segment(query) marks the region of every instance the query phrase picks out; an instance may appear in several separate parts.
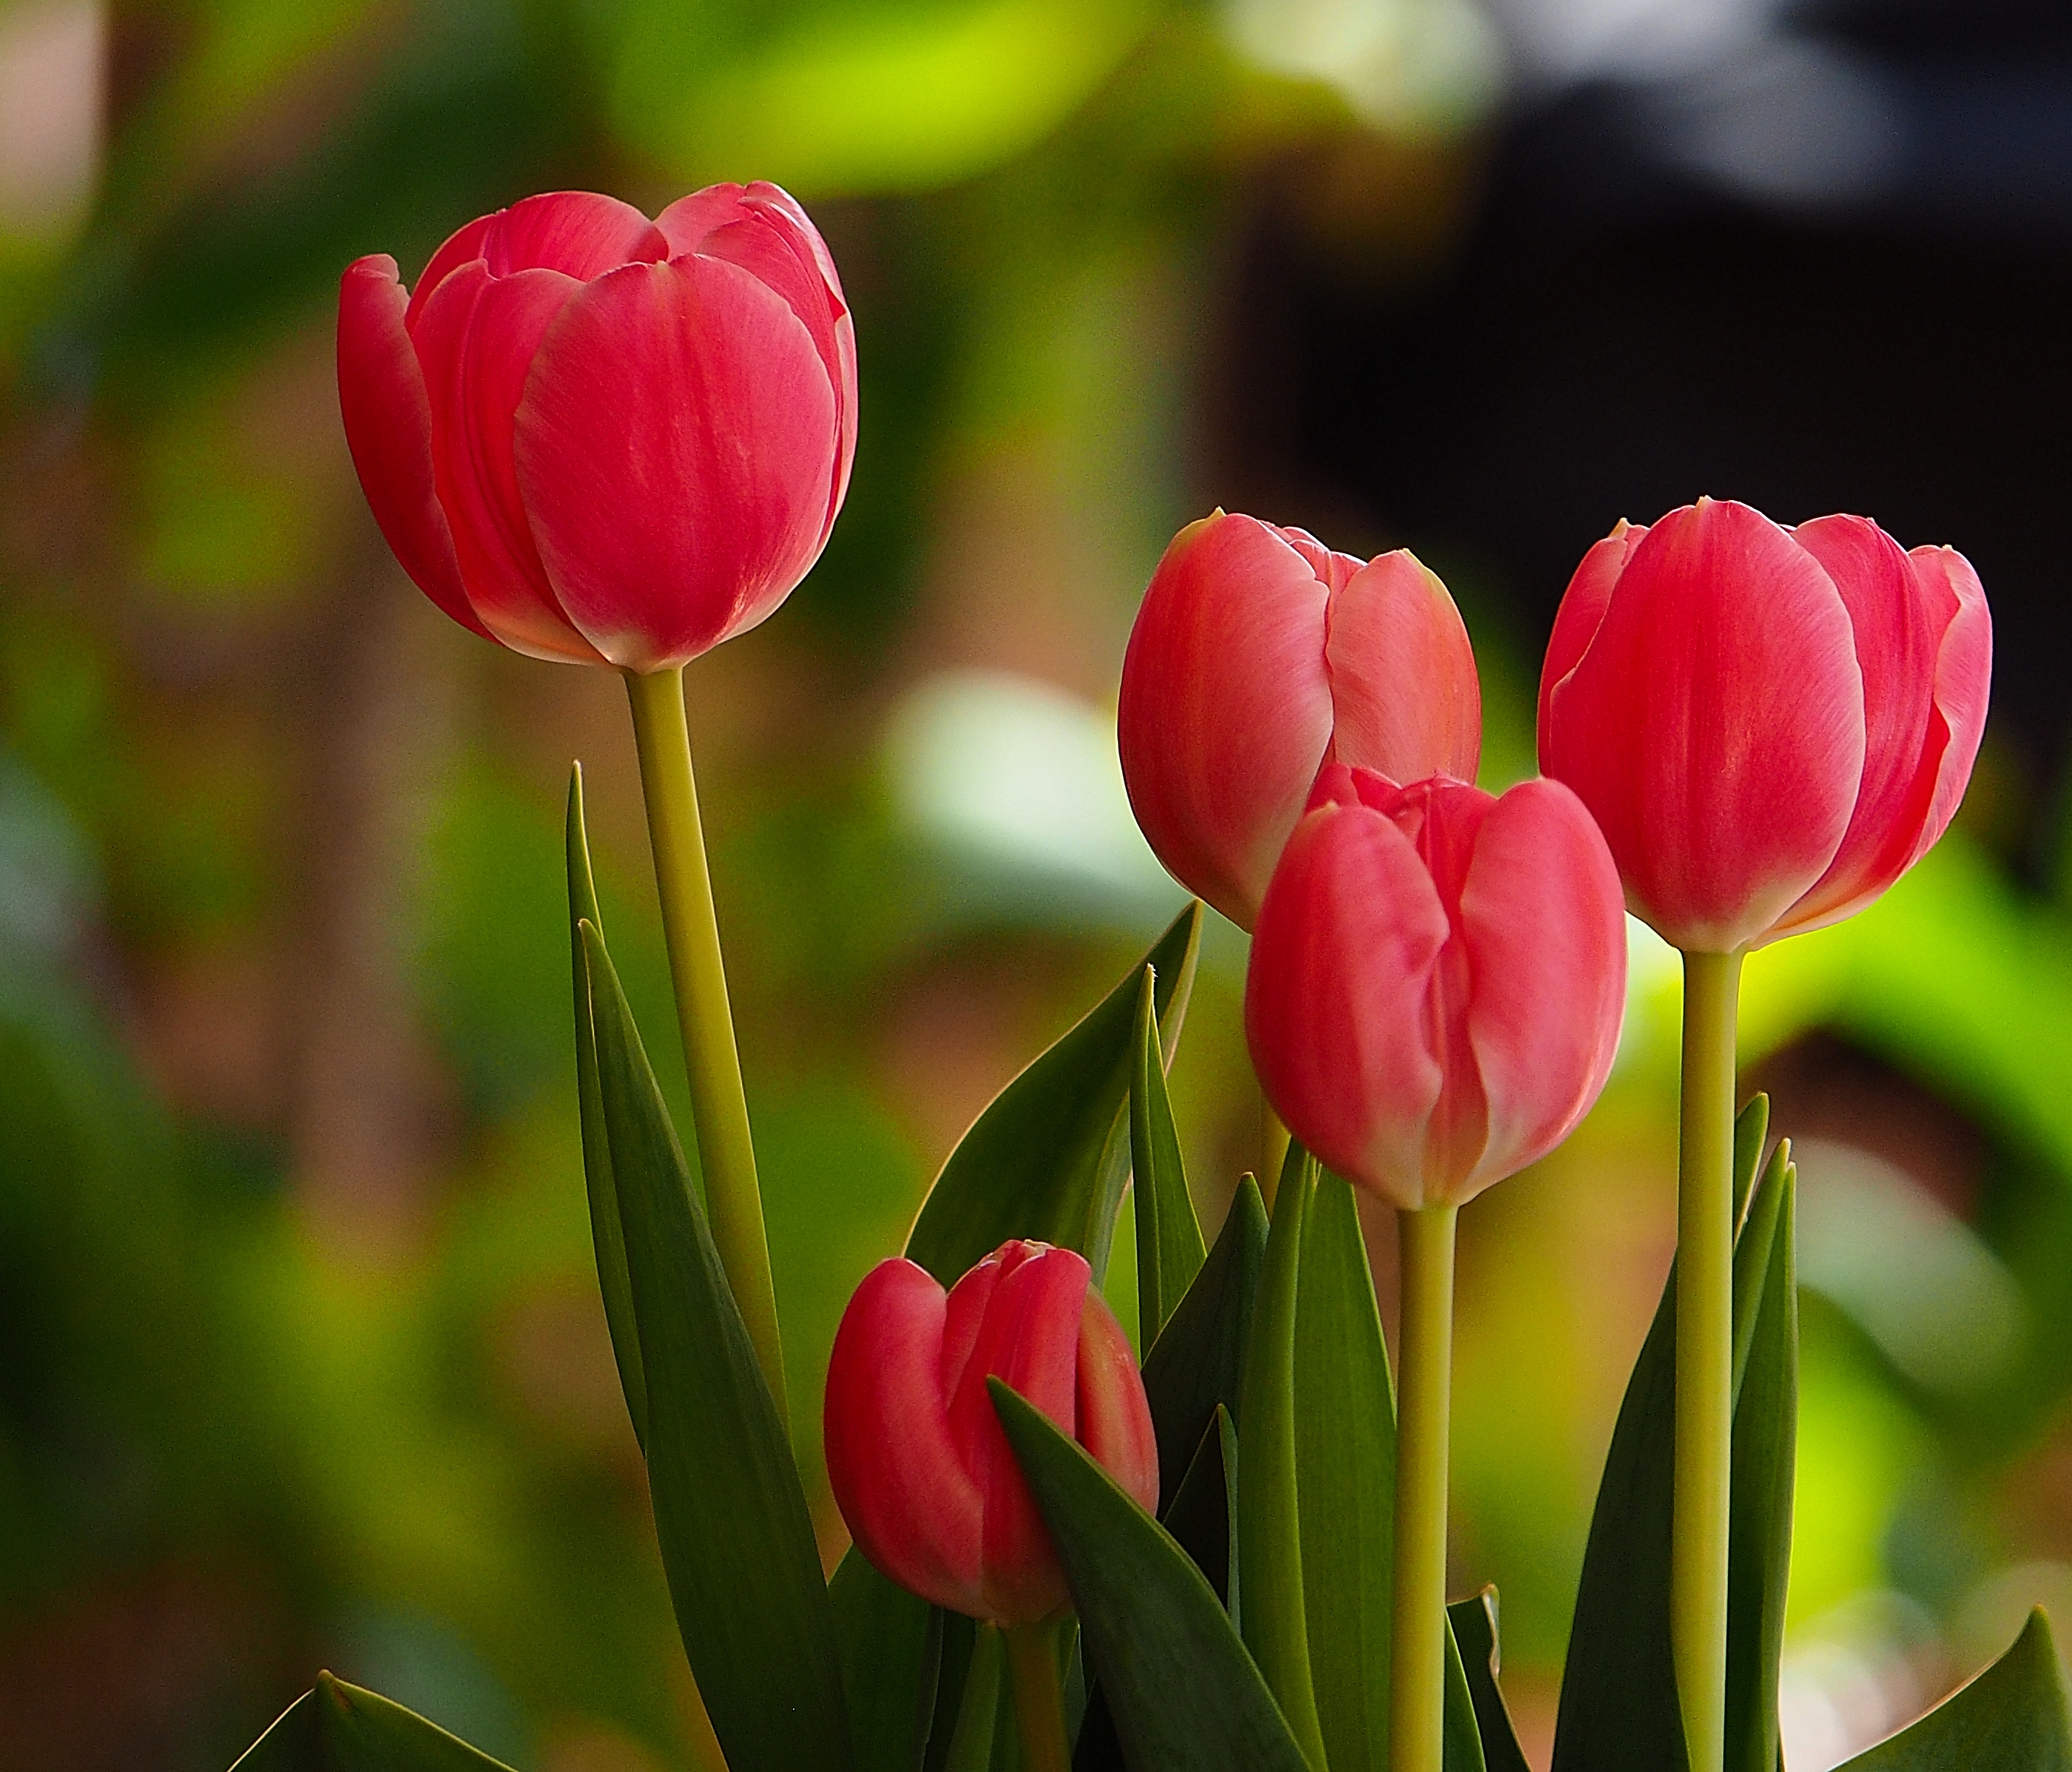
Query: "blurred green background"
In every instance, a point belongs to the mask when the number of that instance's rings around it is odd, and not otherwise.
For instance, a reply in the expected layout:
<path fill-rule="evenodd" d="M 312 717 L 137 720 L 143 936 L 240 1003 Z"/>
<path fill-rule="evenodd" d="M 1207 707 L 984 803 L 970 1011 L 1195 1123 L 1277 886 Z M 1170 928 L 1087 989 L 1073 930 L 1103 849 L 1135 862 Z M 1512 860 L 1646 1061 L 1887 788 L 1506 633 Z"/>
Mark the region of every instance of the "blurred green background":
<path fill-rule="evenodd" d="M 644 1772 L 711 1763 L 674 1635 L 590 1268 L 574 1112 L 557 821 L 569 759 L 584 759 L 614 945 L 665 1079 L 676 1067 L 623 693 L 610 676 L 507 656 L 444 621 L 401 576 L 364 512 L 339 430 L 330 353 L 337 274 L 361 252 L 393 251 L 409 277 L 461 221 L 536 189 L 587 186 L 656 208 L 711 179 L 772 177 L 809 204 L 842 266 L 861 340 L 862 431 L 853 494 L 824 561 L 776 618 L 688 674 L 799 1420 L 830 1560 L 845 1541 L 816 1466 L 820 1372 L 849 1288 L 899 1241 L 929 1177 L 976 1109 L 1108 985 L 1179 901 L 1131 825 L 1112 753 L 1114 682 L 1137 596 L 1170 532 L 1217 502 L 1314 527 L 1342 549 L 1416 544 L 1454 583 L 1483 662 L 1491 785 L 1527 772 L 1537 650 L 1560 581 L 1503 545 L 1521 508 L 1449 443 L 1454 519 L 1388 487 L 1387 461 L 1421 449 L 1415 387 L 1332 422 L 1254 392 L 1346 335 L 1379 363 L 1429 361 L 1404 302 L 1462 312 L 1521 198 L 1515 143 L 1560 107 L 1527 26 L 1562 9 L 1413 0 L 0 0 L 0 1770 L 217 1772 L 325 1665 L 409 1703 L 529 1772 Z M 1832 1766 L 2002 1648 L 2029 1601 L 2072 1599 L 2072 960 L 2050 731 L 1995 723 L 1968 810 L 1944 846 L 1872 913 L 1750 964 L 1744 1055 L 1803 1166 L 1804 1400 L 1786 1706 L 1794 1772 Z M 1671 956 L 1637 930 L 1630 1026 L 1612 1087 L 1572 1145 L 1464 1219 L 1454 1585 L 1500 1585 L 1513 1702 L 1543 1757 L 1589 1503 L 1614 1409 L 1670 1254 L 1677 976 Z M 1238 1026 L 1243 937 L 1215 929 L 1174 1085 L 1204 1217 L 1217 1219 L 1260 1131 Z M 2062 585 L 1992 565 L 1990 535 L 1951 532 L 1984 567 L 2002 623 Z M 1639 491 L 1574 498 L 1549 532 L 1567 561 L 1610 523 Z M 1819 458 L 1772 509 L 1791 520 L 1861 495 Z M 1531 484 L 1568 483 L 1575 450 L 1557 433 L 1527 447 Z M 1366 426 L 1383 465 L 1364 477 L 1318 462 Z M 1628 444 L 1652 460 L 1684 434 L 1666 419 Z M 1388 1225 L 1370 1226 L 1390 1299 Z"/>

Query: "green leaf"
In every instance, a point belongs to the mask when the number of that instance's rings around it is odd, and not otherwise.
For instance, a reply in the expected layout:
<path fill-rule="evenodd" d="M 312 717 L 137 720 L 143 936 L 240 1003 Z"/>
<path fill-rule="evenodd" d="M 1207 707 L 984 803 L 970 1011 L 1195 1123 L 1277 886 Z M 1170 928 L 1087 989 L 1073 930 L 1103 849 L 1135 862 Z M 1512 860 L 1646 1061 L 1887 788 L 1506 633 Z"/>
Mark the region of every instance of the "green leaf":
<path fill-rule="evenodd" d="M 1156 972 L 1155 1008 L 1168 1064 L 1184 1018 L 1199 944 L 1202 907 L 1194 901 L 1127 977 L 1084 1018 L 1013 1081 L 964 1135 L 929 1192 L 905 1253 L 948 1286 L 1010 1238 L 1034 1238 L 1080 1252 L 1092 1265 L 1096 1285 L 1104 1277 L 1113 1223 L 1129 1167 L 1127 1109 L 1140 978 L 1145 964 Z"/>
<path fill-rule="evenodd" d="M 1214 1248 L 1143 1362 L 1142 1375 L 1157 1437 L 1161 1481 L 1161 1515 L 1170 1507 L 1182 1478 L 1219 1406 L 1238 1419 L 1246 1348 L 1251 1334 L 1268 1237 L 1268 1219 L 1256 1182 L 1244 1177 Z"/>
<path fill-rule="evenodd" d="M 602 935 L 602 922 L 589 854 L 584 814 L 582 765 L 572 765 L 565 826 L 572 952 L 577 1075 L 586 1184 L 597 1266 L 606 1323 L 623 1393 L 636 1438 L 645 1447 L 647 1393 L 598 1076 L 590 977 L 580 925 L 586 920 Z"/>
<path fill-rule="evenodd" d="M 428 1721 L 385 1698 L 324 1673 L 319 1674 L 315 1687 L 291 1706 L 234 1765 L 231 1772 L 509 1772 L 509 1769 Z"/>
<path fill-rule="evenodd" d="M 1899 1734 L 1846 1763 L 1840 1772 L 2072 1772 L 2072 1716 L 2069 1716 L 2065 1683 L 2045 1614 L 2037 1608 L 2014 1643 L 1996 1663 Z"/>
<path fill-rule="evenodd" d="M 1083 1449 L 997 1378 L 989 1382 L 997 1411 L 1054 1543 L 1076 1605 L 1089 1671 L 1107 1695 L 1131 1772 L 1322 1772 L 1305 1760 L 1251 1656 L 1207 1581 L 1171 1536 L 1128 1496 Z"/>
<path fill-rule="evenodd" d="M 849 1736 L 832 1615 L 808 1507 L 786 1434 L 691 1188 L 688 1169 L 602 939 L 587 922 L 582 926 L 601 1088 L 648 1392 L 647 1457 L 657 1535 L 682 1639 L 717 1737 L 734 1772 L 795 1772 L 850 1767 Z"/>
<path fill-rule="evenodd" d="M 1141 1344 L 1149 1347 L 1201 1269 L 1207 1248 L 1190 1194 L 1167 1087 L 1154 1001 L 1155 976 L 1147 967 L 1138 993 L 1129 1096 L 1130 1145 L 1136 1219 Z"/>
<path fill-rule="evenodd" d="M 1301 1529 L 1298 1503 L 1295 1376 L 1297 1305 L 1306 1208 L 1316 1188 L 1317 1166 L 1299 1144 L 1291 1141 L 1280 1179 L 1253 1328 L 1247 1346 L 1241 1392 L 1239 1494 L 1240 1554 L 1243 1636 L 1306 1757 L 1318 1768 L 1327 1763 L 1310 1670 L 1310 1648 L 1305 1609 Z"/>
<path fill-rule="evenodd" d="M 969 1667 L 964 1684 L 956 1725 L 944 1764 L 944 1772 L 986 1772 L 995 1762 L 995 1747 L 1003 1708 L 1001 1702 L 1005 1661 L 1004 1638 L 998 1627 L 983 1623 L 977 1626 Z"/>
<path fill-rule="evenodd" d="M 1443 1772 L 1487 1772 L 1478 1720 L 1463 1661 L 1448 1610 L 1441 1740 Z"/>
<path fill-rule="evenodd" d="M 857 1772 L 921 1772 L 933 1719 L 942 1657 L 944 1616 L 941 1610 L 888 1580 L 853 1547 L 844 1557 L 828 1586 L 841 1659 Z"/>
<path fill-rule="evenodd" d="M 1498 1683 L 1500 1660 L 1497 1594 L 1494 1587 L 1486 1587 L 1475 1597 L 1453 1603 L 1446 1609 L 1478 1731 L 1486 1772 L 1531 1772 Z"/>
<path fill-rule="evenodd" d="M 1354 1190 L 1342 1178 L 1326 1173 L 1310 1203 L 1302 1240 L 1294 1348 L 1294 1416 L 1305 1613 L 1317 1710 L 1331 1772 L 1383 1772 L 1388 1764 L 1396 1433 L 1392 1379 Z"/>

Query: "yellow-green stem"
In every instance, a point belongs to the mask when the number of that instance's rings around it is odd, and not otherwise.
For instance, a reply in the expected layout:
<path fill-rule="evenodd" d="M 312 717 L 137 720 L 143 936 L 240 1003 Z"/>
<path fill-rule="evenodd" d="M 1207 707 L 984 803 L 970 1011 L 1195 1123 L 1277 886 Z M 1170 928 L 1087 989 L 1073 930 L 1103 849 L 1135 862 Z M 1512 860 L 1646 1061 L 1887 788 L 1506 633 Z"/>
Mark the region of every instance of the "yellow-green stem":
<path fill-rule="evenodd" d="M 679 1016 L 709 1219 L 715 1246 L 781 1417 L 787 1411 L 779 1334 L 756 1167 L 693 776 L 680 668 L 626 676 L 673 986 Z"/>
<path fill-rule="evenodd" d="M 1733 1332 L 1733 1164 L 1737 1008 L 1741 955 L 1691 952 L 1685 955 L 1680 1121 L 1671 1642 L 1692 1772 L 1722 1772 L 1725 1735 Z"/>
<path fill-rule="evenodd" d="M 1021 1745 L 1023 1772 L 1070 1772 L 1071 1756 L 1066 1730 L 1055 1624 L 1040 1624 L 1007 1628 L 1005 1637 Z"/>
<path fill-rule="evenodd" d="M 1437 1206 L 1399 1212 L 1400 1292 L 1399 1406 L 1390 1702 L 1390 1772 L 1440 1772 L 1442 1766 L 1446 1636 L 1445 1605 L 1449 1416 L 1456 1206 Z"/>

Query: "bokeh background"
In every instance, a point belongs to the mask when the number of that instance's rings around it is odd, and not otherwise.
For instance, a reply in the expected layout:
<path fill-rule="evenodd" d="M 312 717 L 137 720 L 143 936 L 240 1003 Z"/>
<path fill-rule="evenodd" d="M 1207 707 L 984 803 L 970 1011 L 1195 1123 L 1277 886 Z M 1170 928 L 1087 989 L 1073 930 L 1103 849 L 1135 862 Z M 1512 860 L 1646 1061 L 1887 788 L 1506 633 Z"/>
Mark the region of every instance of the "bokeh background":
<path fill-rule="evenodd" d="M 1462 603 L 1484 670 L 1490 785 L 1527 772 L 1538 653 L 1570 566 L 1605 528 L 1710 491 L 1795 520 L 1843 508 L 1971 555 L 1994 601 L 1996 708 L 1968 803 L 1945 844 L 1873 912 L 1750 964 L 1743 1058 L 1803 1165 L 1804 1396 L 1786 1705 L 1793 1772 L 1829 1767 L 1998 1652 L 2037 1598 L 2072 1624 L 2072 952 L 2065 772 L 2070 652 L 2062 539 L 2072 430 L 2072 26 L 2037 0 L 0 0 L 0 1770 L 218 1772 L 323 1664 L 412 1704 L 529 1772 L 653 1772 L 711 1763 L 672 1629 L 594 1288 L 574 1118 L 557 823 L 569 760 L 585 759 L 613 940 L 666 1078 L 676 1063 L 622 692 L 610 676 L 509 656 L 446 623 L 400 575 L 362 507 L 336 420 L 331 334 L 339 271 L 372 249 L 416 269 L 452 227 L 536 188 L 592 187 L 649 207 L 714 178 L 774 177 L 809 204 L 843 267 L 861 338 L 863 423 L 853 492 L 823 563 L 773 620 L 690 670 L 690 702 L 808 1463 L 827 1342 L 849 1287 L 898 1242 L 933 1170 L 978 1108 L 1116 976 L 1179 902 L 1130 824 L 1112 754 L 1116 673 L 1137 597 L 1171 530 L 1216 504 L 1312 528 L 1343 550 L 1416 546 Z M 1500 1584 L 1512 1700 L 1544 1755 L 1591 1492 L 1671 1241 L 1675 967 L 1637 931 L 1630 1026 L 1612 1087 L 1571 1145 L 1464 1218 L 1454 1585 Z M 1202 1211 L 1214 1223 L 1260 1136 L 1238 1026 L 1243 938 L 1211 938 L 1174 1085 Z"/>

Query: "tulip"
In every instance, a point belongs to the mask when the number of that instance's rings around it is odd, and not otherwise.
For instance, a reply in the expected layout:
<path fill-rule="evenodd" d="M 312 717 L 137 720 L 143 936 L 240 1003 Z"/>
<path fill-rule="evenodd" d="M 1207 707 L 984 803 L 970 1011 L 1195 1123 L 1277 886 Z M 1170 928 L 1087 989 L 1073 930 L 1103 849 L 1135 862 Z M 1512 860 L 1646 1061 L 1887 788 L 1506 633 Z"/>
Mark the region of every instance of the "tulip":
<path fill-rule="evenodd" d="M 1400 782 L 1443 775 L 1471 780 L 1480 758 L 1480 697 L 1473 654 L 1463 623 L 1442 582 L 1404 549 L 1365 561 L 1329 550 L 1308 533 L 1222 512 L 1183 528 L 1169 546 L 1149 586 L 1128 643 L 1120 684 L 1118 747 L 1133 809 L 1155 853 L 1179 882 L 1244 928 L 1252 929 L 1276 859 L 1302 812 L 1320 767 L 1330 761 L 1363 766 Z"/>
<path fill-rule="evenodd" d="M 1145 1507 L 1153 1507 L 1159 1492 L 1156 1442 L 1145 1396 L 1127 1339 L 1079 1255 L 1037 1241 L 1008 1241 L 946 1292 L 923 1268 L 901 1258 L 884 1261 L 867 1276 L 852 1298 L 834 1342 L 827 1383 L 824 1438 L 833 1494 L 859 1548 L 887 1578 L 937 1605 L 1003 1626 L 1030 1626 L 1059 1614 L 1070 1598 L 1056 1553 L 994 1411 L 985 1380 L 997 1375 L 1077 1440 Z"/>
<path fill-rule="evenodd" d="M 364 257 L 343 273 L 338 337 L 340 402 L 347 440 L 371 508 L 401 563 L 435 603 L 465 627 L 523 653 L 651 673 L 680 665 L 768 616 L 818 558 L 845 496 L 854 446 L 857 398 L 853 329 L 827 248 L 798 204 L 775 185 L 717 185 L 678 200 L 654 220 L 616 199 L 582 191 L 543 194 L 469 224 L 445 241 L 407 294 L 388 255 Z"/>

